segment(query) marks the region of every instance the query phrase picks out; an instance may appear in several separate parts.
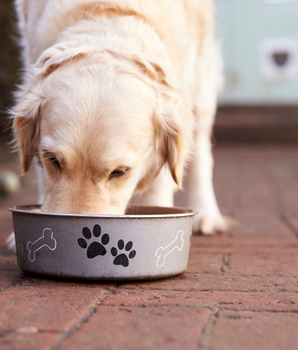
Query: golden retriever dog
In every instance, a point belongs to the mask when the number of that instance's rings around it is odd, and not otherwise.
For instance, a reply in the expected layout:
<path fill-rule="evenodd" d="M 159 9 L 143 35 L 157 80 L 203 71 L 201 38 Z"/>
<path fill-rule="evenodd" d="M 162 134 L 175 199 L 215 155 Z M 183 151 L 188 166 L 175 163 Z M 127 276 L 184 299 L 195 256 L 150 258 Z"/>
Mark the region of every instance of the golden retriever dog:
<path fill-rule="evenodd" d="M 15 0 L 23 51 L 24 72 L 23 81 L 16 95 L 16 104 L 12 111 L 14 136 L 20 154 L 23 173 L 27 172 L 33 160 L 38 174 L 39 201 L 46 212 L 95 214 L 123 214 L 133 195 L 141 193 L 137 203 L 147 205 L 172 206 L 174 189 L 182 185 L 185 164 L 189 164 L 189 185 L 188 206 L 201 212 L 194 222 L 194 231 L 200 231 L 206 234 L 226 230 L 230 222 L 220 214 L 213 189 L 212 178 L 213 164 L 210 139 L 216 107 L 217 92 L 221 79 L 220 59 L 214 34 L 213 0 Z"/>

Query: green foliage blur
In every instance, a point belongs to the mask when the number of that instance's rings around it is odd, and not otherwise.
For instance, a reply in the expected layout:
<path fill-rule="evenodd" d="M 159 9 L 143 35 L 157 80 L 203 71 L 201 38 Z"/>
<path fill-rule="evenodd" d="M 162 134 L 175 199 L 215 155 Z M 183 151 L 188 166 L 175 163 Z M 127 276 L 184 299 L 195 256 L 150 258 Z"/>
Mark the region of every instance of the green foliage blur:
<path fill-rule="evenodd" d="M 13 91 L 15 90 L 15 86 L 18 82 L 20 77 L 20 71 L 22 67 L 20 60 L 20 51 L 18 47 L 18 32 L 16 22 L 16 18 L 13 4 L 13 0 L 0 0 L 0 139 L 5 138 L 10 131 L 7 128 L 7 109 L 11 107 L 13 102 Z"/>

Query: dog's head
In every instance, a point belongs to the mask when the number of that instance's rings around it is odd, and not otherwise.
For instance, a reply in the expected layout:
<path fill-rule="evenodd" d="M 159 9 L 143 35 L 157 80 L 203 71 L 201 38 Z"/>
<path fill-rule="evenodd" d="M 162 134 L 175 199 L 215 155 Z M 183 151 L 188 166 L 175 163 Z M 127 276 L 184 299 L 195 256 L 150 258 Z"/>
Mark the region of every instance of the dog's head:
<path fill-rule="evenodd" d="M 100 214 L 123 214 L 132 194 L 146 189 L 158 174 L 163 165 L 167 164 L 175 182 L 181 186 L 184 162 L 187 155 L 188 143 L 191 136 L 189 112 L 181 93 L 173 86 L 165 69 L 157 62 L 151 62 L 145 57 L 118 57 L 112 52 L 96 53 L 92 47 L 65 47 L 58 45 L 45 51 L 36 64 L 29 68 L 23 85 L 17 95 L 17 104 L 13 111 L 13 126 L 16 144 L 20 153 L 23 172 L 27 172 L 34 157 L 41 164 L 45 186 L 45 199 L 42 210 L 53 212 Z"/>

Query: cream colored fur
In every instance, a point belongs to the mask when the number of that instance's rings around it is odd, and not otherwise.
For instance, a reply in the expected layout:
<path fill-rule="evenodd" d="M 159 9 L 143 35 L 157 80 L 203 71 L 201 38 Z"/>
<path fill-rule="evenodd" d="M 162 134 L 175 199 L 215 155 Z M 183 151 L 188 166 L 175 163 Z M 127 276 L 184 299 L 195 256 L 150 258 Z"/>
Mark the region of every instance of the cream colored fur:
<path fill-rule="evenodd" d="M 39 196 L 43 211 L 96 214 L 123 214 L 132 196 L 137 193 L 143 193 L 139 203 L 154 205 L 172 205 L 175 187 L 181 186 L 186 162 L 190 164 L 189 206 L 200 211 L 200 216 L 195 219 L 194 230 L 209 233 L 225 230 L 228 224 L 219 211 L 213 190 L 212 179 L 213 164 L 210 139 L 216 106 L 216 97 L 221 78 L 219 56 L 214 37 L 213 4 L 210 0 L 16 0 L 16 4 L 22 41 L 25 72 L 23 82 L 18 93 L 13 111 L 15 140 L 20 153 L 23 171 L 27 171 L 34 159 L 39 179 Z"/>

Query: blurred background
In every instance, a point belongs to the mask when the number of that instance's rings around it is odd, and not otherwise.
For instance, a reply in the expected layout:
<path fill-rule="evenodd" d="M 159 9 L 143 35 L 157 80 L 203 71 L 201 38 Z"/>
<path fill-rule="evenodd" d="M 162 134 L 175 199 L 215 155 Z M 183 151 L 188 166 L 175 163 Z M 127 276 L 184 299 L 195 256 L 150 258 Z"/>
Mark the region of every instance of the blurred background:
<path fill-rule="evenodd" d="M 217 143 L 229 143 L 233 142 L 250 143 L 298 143 L 298 137 L 298 0 L 215 0 L 216 6 L 217 28 L 217 34 L 220 39 L 224 65 L 224 86 L 220 93 L 218 114 L 215 127 L 215 139 Z"/>
<path fill-rule="evenodd" d="M 215 0 L 216 7 L 217 33 L 221 46 L 224 64 L 224 84 L 219 97 L 219 105 L 214 134 L 214 140 L 215 144 L 232 143 L 298 143 L 298 0 Z M 5 145 L 11 136 L 6 119 L 6 109 L 12 105 L 12 92 L 20 76 L 21 65 L 17 45 L 17 33 L 13 8 L 13 0 L 0 0 L 0 40 L 1 44 L 0 57 L 0 131 L 1 157 L 7 156 Z"/>
<path fill-rule="evenodd" d="M 17 83 L 20 76 L 21 63 L 19 59 L 19 51 L 17 45 L 17 31 L 15 23 L 15 18 L 13 4 L 13 0 L 1 0 L 0 3 L 0 59 L 0 148 L 0 161 L 4 158 L 8 157 L 6 150 L 8 149 L 6 145 L 11 138 L 10 130 L 6 112 L 8 108 L 12 105 L 12 92 L 15 88 L 15 84 Z M 9 156 L 11 158 L 11 153 Z"/>
<path fill-rule="evenodd" d="M 213 138 L 215 145 L 239 144 L 254 145 L 258 144 L 275 145 L 298 144 L 298 0 L 214 0 L 216 6 L 217 34 L 221 46 L 224 65 L 224 85 L 219 96 L 219 104 Z M 0 0 L 0 39 L 1 43 L 0 58 L 0 172 L 7 168 L 18 172 L 16 155 L 11 153 L 8 143 L 11 138 L 11 132 L 6 111 L 12 104 L 12 93 L 20 77 L 21 66 L 17 44 L 17 32 L 13 4 L 13 0 Z M 34 183 L 34 174 L 32 176 L 32 183 Z"/>

